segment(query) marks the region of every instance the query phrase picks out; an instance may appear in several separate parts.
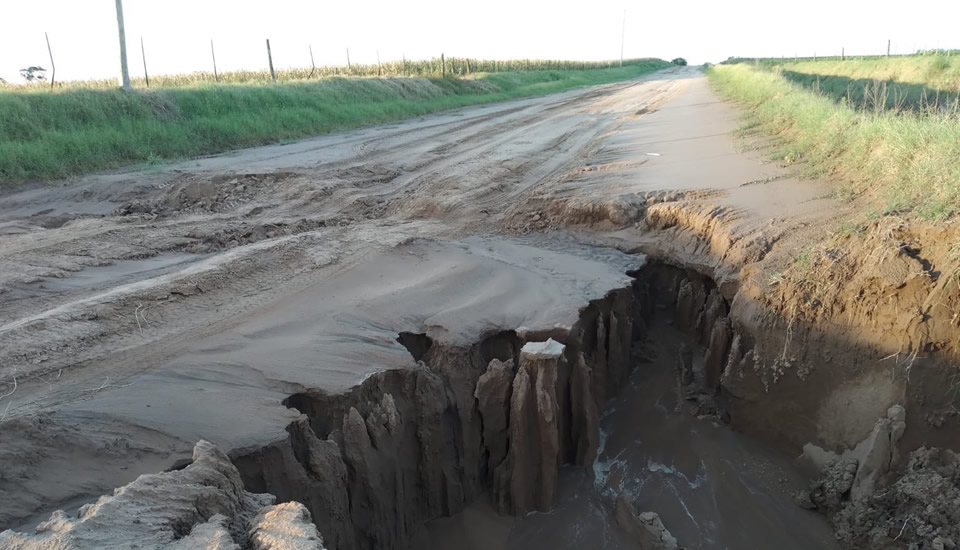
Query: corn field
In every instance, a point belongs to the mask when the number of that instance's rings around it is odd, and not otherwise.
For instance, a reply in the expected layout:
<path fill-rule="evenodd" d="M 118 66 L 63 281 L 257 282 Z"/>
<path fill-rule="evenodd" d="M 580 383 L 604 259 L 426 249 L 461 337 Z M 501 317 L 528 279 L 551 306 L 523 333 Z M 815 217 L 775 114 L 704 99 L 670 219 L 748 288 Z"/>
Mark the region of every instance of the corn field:
<path fill-rule="evenodd" d="M 384 62 L 380 64 L 352 64 L 348 66 L 331 66 L 281 69 L 276 71 L 277 82 L 288 82 L 306 81 L 331 77 L 352 77 L 403 76 L 437 78 L 442 77 L 468 77 L 477 73 L 585 70 L 618 67 L 621 61 L 572 61 L 531 59 L 509 60 L 489 60 L 459 57 L 439 57 L 428 60 L 405 60 Z M 243 70 L 228 72 L 198 72 L 186 74 L 162 75 L 150 75 L 149 88 L 176 88 L 222 84 L 251 85 L 267 84 L 272 82 L 271 73 L 267 70 L 252 71 Z M 116 79 L 55 82 L 55 89 L 109 89 L 118 87 Z M 12 84 L 0 82 L 0 90 L 18 91 L 50 89 L 48 81 L 39 81 L 23 84 Z M 637 65 L 650 63 L 650 58 L 622 60 L 624 66 Z M 145 78 L 132 78 L 133 87 L 144 89 L 148 87 Z"/>

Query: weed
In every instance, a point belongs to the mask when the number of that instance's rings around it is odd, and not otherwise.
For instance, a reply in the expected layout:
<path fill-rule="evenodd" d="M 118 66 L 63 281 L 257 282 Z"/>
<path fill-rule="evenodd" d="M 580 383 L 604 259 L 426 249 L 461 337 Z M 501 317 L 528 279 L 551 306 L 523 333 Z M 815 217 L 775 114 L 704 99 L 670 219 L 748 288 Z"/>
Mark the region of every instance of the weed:
<path fill-rule="evenodd" d="M 862 223 L 857 223 L 850 221 L 842 221 L 833 233 L 834 236 L 842 237 L 859 236 L 866 234 L 867 226 Z"/>
<path fill-rule="evenodd" d="M 851 202 L 856 198 L 857 194 L 855 190 L 845 186 L 843 187 L 838 187 L 834 189 L 830 192 L 830 197 L 836 200 L 844 202 Z"/>
<path fill-rule="evenodd" d="M 801 249 L 801 250 L 794 259 L 794 266 L 801 270 L 807 270 L 813 266 L 813 260 L 812 247 L 808 246 Z"/>

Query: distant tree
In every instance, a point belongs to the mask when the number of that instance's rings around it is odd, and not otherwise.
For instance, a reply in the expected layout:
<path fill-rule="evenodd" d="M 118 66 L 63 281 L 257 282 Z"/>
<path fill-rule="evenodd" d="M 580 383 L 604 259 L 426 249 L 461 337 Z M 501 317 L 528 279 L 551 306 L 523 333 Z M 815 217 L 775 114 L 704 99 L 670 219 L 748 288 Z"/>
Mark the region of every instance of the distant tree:
<path fill-rule="evenodd" d="M 680 57 L 679 57 L 672 60 L 672 63 L 679 66 L 687 66 L 687 62 L 684 58 Z"/>
<path fill-rule="evenodd" d="M 40 81 L 45 80 L 45 75 L 46 71 L 43 67 L 37 66 L 29 66 L 31 67 L 24 68 L 19 71 L 21 75 L 27 82 Z"/>

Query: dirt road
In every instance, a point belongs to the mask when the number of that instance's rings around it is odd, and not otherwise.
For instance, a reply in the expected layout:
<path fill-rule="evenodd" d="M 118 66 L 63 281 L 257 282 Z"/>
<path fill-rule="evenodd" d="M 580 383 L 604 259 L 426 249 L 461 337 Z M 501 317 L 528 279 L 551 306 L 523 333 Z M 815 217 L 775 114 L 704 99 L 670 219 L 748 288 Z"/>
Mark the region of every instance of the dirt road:
<path fill-rule="evenodd" d="M 168 165 L 144 167 L 53 186 L 23 189 L 0 196 L 0 397 L 0 529 L 32 523 L 55 508 L 75 506 L 146 473 L 169 467 L 203 437 L 236 456 L 288 437 L 288 426 L 301 413 L 283 404 L 290 395 L 307 392 L 334 394 L 352 388 L 377 371 L 415 368 L 416 360 L 397 340 L 398 333 L 424 334 L 441 346 L 468 346 L 497 331 L 544 335 L 572 328 L 582 307 L 631 281 L 626 272 L 643 264 L 639 250 L 659 250 L 681 259 L 703 257 L 694 247 L 715 246 L 739 264 L 763 257 L 779 239 L 797 239 L 836 212 L 821 185 L 790 180 L 755 152 L 738 152 L 730 135 L 736 124 L 736 114 L 710 92 L 699 70 L 679 69 L 628 82 L 444 113 L 415 120 Z M 669 227 L 680 216 L 703 216 L 705 242 L 655 239 L 637 225 L 644 218 Z M 722 216 L 724 227 L 709 225 Z"/>

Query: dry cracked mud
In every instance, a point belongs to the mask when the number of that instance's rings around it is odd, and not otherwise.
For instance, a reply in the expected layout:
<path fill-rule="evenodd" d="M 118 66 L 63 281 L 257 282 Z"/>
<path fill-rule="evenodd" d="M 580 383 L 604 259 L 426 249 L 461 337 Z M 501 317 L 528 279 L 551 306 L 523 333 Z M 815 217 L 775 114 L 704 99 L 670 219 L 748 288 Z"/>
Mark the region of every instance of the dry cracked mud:
<path fill-rule="evenodd" d="M 0 525 L 0 548 L 328 548 L 337 550 L 411 548 L 952 548 L 956 544 L 958 415 L 954 396 L 960 288 L 949 266 L 951 228 L 882 220 L 858 234 L 831 235 L 833 228 L 856 214 L 858 205 L 831 200 L 829 183 L 797 180 L 732 139 L 738 113 L 716 98 L 697 69 L 676 69 L 628 82 L 442 113 L 414 120 L 162 166 L 6 191 L 0 200 Z M 823 244 L 801 273 L 793 259 L 809 252 L 812 242 Z"/>

